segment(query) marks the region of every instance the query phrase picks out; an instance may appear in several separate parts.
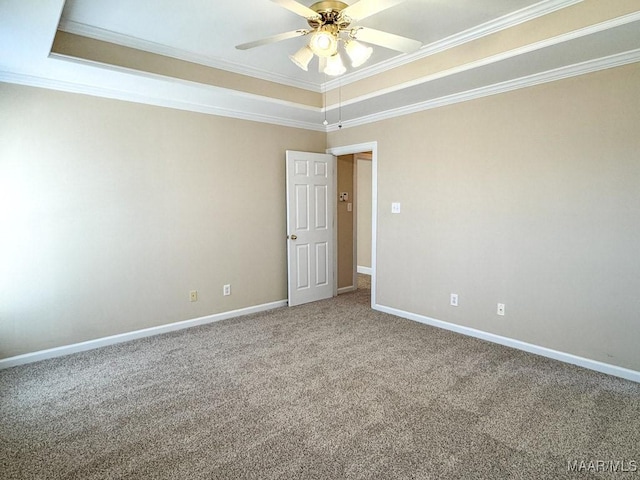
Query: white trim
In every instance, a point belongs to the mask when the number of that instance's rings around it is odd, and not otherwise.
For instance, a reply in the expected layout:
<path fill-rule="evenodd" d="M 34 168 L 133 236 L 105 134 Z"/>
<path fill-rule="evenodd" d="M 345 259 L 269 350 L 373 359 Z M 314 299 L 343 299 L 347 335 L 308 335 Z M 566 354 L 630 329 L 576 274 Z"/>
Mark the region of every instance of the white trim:
<path fill-rule="evenodd" d="M 357 290 L 357 287 L 356 287 L 352 285 L 351 286 L 338 288 L 337 290 L 337 294 L 340 295 L 340 294 L 352 292 Z"/>
<path fill-rule="evenodd" d="M 359 266 L 357 266 L 357 273 L 369 275 L 372 275 L 372 271 L 371 267 Z"/>
<path fill-rule="evenodd" d="M 377 258 L 377 202 L 378 186 L 377 182 L 378 174 L 378 145 L 376 141 L 351 145 L 331 147 L 325 151 L 335 156 L 351 154 L 354 154 L 372 151 L 372 228 L 371 237 L 372 241 L 371 266 L 371 302 L 372 308 L 376 303 L 376 296 L 377 274 L 376 266 Z"/>
<path fill-rule="evenodd" d="M 150 96 L 107 88 L 80 84 L 66 81 L 57 80 L 0 70 L 0 82 L 4 82 L 22 85 L 44 88 L 67 92 L 133 102 L 213 115 L 289 127 L 326 132 L 325 125 L 310 122 L 291 120 L 286 118 L 235 110 L 198 103 L 186 102 L 170 99 Z"/>
<path fill-rule="evenodd" d="M 630 51 L 534 74 L 528 76 L 453 94 L 368 115 L 349 120 L 342 120 L 342 128 L 349 128 L 475 99 L 594 72 L 640 61 L 640 48 Z M 293 120 L 286 118 L 229 109 L 208 105 L 143 95 L 102 87 L 91 86 L 0 70 L 0 81 L 11 83 L 127 101 L 159 106 L 257 122 L 323 132 L 333 132 L 339 130 L 338 124 L 332 124 L 326 127 L 322 124 Z M 316 107 L 295 105 L 310 110 L 316 110 Z M 274 99 L 274 103 L 286 104 L 286 101 L 278 101 Z M 259 97 L 263 99 L 269 99 L 269 97 Z"/>
<path fill-rule="evenodd" d="M 349 120 L 342 120 L 342 128 L 349 128 L 453 104 L 553 81 L 620 66 L 640 61 L 640 48 L 630 51 L 555 69 L 479 88 L 383 111 Z M 226 117 L 322 132 L 331 132 L 339 130 L 338 124 L 332 124 L 326 127 L 319 123 L 295 120 L 281 116 L 266 115 L 225 108 L 199 103 L 187 102 L 116 90 L 111 88 L 99 87 L 5 71 L 0 70 L 0 81 L 37 87 L 159 106 Z M 322 109 L 266 97 L 259 97 L 260 99 L 279 104 L 311 111 L 322 111 Z M 169 80 L 206 88 L 222 88 L 171 79 Z M 170 78 L 146 73 L 145 76 L 167 80 Z M 639 12 L 622 18 L 627 19 L 640 17 Z M 233 95 L 249 97 L 253 94 L 243 94 L 233 91 Z M 437 73 L 433 77 L 451 73 Z"/>
<path fill-rule="evenodd" d="M 375 147 L 372 151 L 372 212 L 371 265 L 372 272 L 371 277 L 371 303 L 372 307 L 376 304 L 377 273 L 377 237 L 378 189 L 378 163 L 377 142 L 375 142 Z"/>
<path fill-rule="evenodd" d="M 59 29 L 65 32 L 135 49 L 154 54 L 165 56 L 222 70 L 302 89 L 320 93 L 320 86 L 312 82 L 290 78 L 286 75 L 269 72 L 256 68 L 218 58 L 214 58 L 198 54 L 173 47 L 145 40 L 62 18 L 59 25 Z"/>
<path fill-rule="evenodd" d="M 445 96 L 368 115 L 363 116 L 353 120 L 342 120 L 342 129 L 363 125 L 453 104 L 498 94 L 550 82 L 621 66 L 640 61 L 640 49 L 634 50 L 559 68 L 519 78 Z M 327 126 L 327 131 L 331 132 L 339 130 L 337 123 Z"/>
<path fill-rule="evenodd" d="M 403 318 L 450 331 L 473 337 L 538 355 L 603 373 L 640 383 L 640 371 L 633 370 L 578 356 L 495 334 L 455 324 L 386 306 L 375 304 L 372 309 Z"/>
<path fill-rule="evenodd" d="M 638 21 L 640 20 L 640 11 L 639 11 L 576 30 L 510 50 L 431 74 L 375 91 L 337 103 L 325 106 L 325 111 L 330 111 L 353 104 L 363 102 L 384 95 L 409 88 L 432 81 L 495 63 L 573 40 Z M 339 88 L 339 83 L 329 89 Z M 589 61 L 598 61 L 598 59 Z M 343 86 L 347 83 L 343 82 Z"/>
<path fill-rule="evenodd" d="M 333 296 L 335 297 L 339 294 L 338 289 L 338 210 L 337 206 L 338 196 L 337 190 L 338 186 L 338 169 L 337 156 L 333 153 L 333 186 L 331 194 L 333 199 L 333 222 L 332 226 L 333 232 L 333 243 L 334 247 L 333 252 Z"/>
<path fill-rule="evenodd" d="M 214 314 L 207 316 L 124 333 L 78 343 L 35 352 L 2 359 L 0 359 L 0 370 L 30 363 L 94 349 L 138 339 L 193 327 L 260 312 L 286 306 L 287 300 L 283 300 L 260 305 Z"/>
<path fill-rule="evenodd" d="M 352 157 L 352 171 L 353 175 L 352 182 L 352 191 L 353 193 L 351 201 L 352 211 L 352 284 L 355 290 L 357 290 L 358 280 L 357 266 L 358 250 L 357 248 L 358 244 L 358 214 L 357 201 L 359 193 L 357 184 L 358 172 L 356 156 L 355 153 Z"/>
<path fill-rule="evenodd" d="M 537 18 L 583 1 L 584 0 L 545 0 L 536 4 L 505 15 L 464 31 L 424 46 L 413 54 L 400 55 L 385 61 L 343 76 L 339 79 L 326 82 L 322 87 L 328 90 L 334 89 L 384 72 L 460 45 Z"/>
<path fill-rule="evenodd" d="M 232 96 L 250 100 L 261 101 L 289 107 L 321 113 L 324 109 L 315 106 L 274 97 L 266 96 L 219 86 L 208 83 L 203 83 L 195 81 L 132 68 L 115 65 L 87 59 L 56 53 L 50 53 L 49 58 L 54 60 L 67 62 L 113 72 L 154 80 L 166 81 L 172 84 L 181 85 L 209 90 L 218 93 L 223 93 Z M 82 87 L 86 84 L 79 83 L 78 85 Z"/>

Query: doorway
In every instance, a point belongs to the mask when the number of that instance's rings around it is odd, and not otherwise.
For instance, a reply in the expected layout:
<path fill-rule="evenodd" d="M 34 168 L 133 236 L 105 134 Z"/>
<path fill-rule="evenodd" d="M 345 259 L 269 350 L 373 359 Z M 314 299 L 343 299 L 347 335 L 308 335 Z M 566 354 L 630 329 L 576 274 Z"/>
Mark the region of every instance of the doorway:
<path fill-rule="evenodd" d="M 326 152 L 338 157 L 336 170 L 337 204 L 335 211 L 336 239 L 336 295 L 357 290 L 359 285 L 361 289 L 371 290 L 371 306 L 375 305 L 375 273 L 376 191 L 377 161 L 377 142 L 328 149 Z"/>

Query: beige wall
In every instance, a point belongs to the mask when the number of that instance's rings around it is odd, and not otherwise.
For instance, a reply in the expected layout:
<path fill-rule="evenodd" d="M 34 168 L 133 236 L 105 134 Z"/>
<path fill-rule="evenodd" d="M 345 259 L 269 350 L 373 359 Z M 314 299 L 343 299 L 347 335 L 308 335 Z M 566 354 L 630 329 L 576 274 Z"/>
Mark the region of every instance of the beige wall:
<path fill-rule="evenodd" d="M 378 141 L 378 162 L 377 303 L 615 365 L 640 370 L 640 274 L 640 134 L 640 94 L 640 63 L 625 66 L 336 132 L 328 136 L 329 147 Z M 402 201 L 402 214 L 390 214 L 391 201 Z M 449 307 L 449 293 L 459 294 L 460 307 Z M 506 316 L 496 316 L 496 303 L 506 303 Z"/>
<path fill-rule="evenodd" d="M 346 155 L 337 157 L 337 189 L 338 195 L 342 192 L 347 192 L 350 199 L 346 202 L 337 201 L 337 216 L 338 224 L 337 235 L 338 243 L 337 247 L 338 253 L 338 288 L 353 287 L 354 249 L 354 212 L 353 208 L 354 196 L 354 160 L 353 155 Z M 352 204 L 352 210 L 348 212 L 348 204 Z"/>
<path fill-rule="evenodd" d="M 640 301 L 640 190 L 640 134 L 640 64 L 625 66 L 328 134 L 329 147 L 378 141 L 377 303 L 639 371 Z M 324 151 L 325 134 L 77 95 L 0 83 L 0 358 L 278 300 L 286 298 L 284 150 Z M 390 202 L 402 201 L 402 214 L 390 215 Z M 450 292 L 460 295 L 460 307 L 448 307 Z M 506 303 L 506 317 L 494 314 L 497 302 Z M 197 288 L 201 300 L 190 304 L 187 293 Z M 232 283 L 233 295 L 222 297 L 222 284 Z"/>
<path fill-rule="evenodd" d="M 325 151 L 325 134 L 105 99 L 0 83 L 0 358 L 270 302 L 286 299 L 285 189 L 284 150 Z M 222 297 L 222 285 L 232 284 L 232 296 Z M 189 303 L 189 290 L 199 291 L 199 302 Z"/>
<path fill-rule="evenodd" d="M 372 238 L 372 162 L 370 159 L 357 158 L 357 166 L 356 170 L 357 174 L 357 183 L 356 207 L 357 213 L 357 266 L 371 268 Z"/>

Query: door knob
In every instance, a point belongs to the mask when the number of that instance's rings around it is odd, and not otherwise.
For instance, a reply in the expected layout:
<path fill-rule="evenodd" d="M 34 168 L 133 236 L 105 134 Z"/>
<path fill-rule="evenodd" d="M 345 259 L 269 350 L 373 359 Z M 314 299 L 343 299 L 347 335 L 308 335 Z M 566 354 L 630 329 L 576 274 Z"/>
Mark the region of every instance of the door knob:
<path fill-rule="evenodd" d="M 297 235 L 294 234 L 293 233 L 290 237 L 291 240 L 295 240 L 297 239 Z"/>

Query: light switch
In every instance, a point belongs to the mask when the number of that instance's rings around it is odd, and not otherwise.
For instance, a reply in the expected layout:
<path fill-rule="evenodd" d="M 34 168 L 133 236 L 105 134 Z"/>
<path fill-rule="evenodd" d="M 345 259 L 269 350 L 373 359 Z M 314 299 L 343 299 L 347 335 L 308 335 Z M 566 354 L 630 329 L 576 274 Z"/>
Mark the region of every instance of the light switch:
<path fill-rule="evenodd" d="M 347 210 L 348 212 L 352 212 L 352 204 L 350 201 L 347 205 Z"/>
<path fill-rule="evenodd" d="M 400 213 L 401 211 L 401 204 L 398 202 L 393 202 L 391 206 L 391 213 Z"/>

